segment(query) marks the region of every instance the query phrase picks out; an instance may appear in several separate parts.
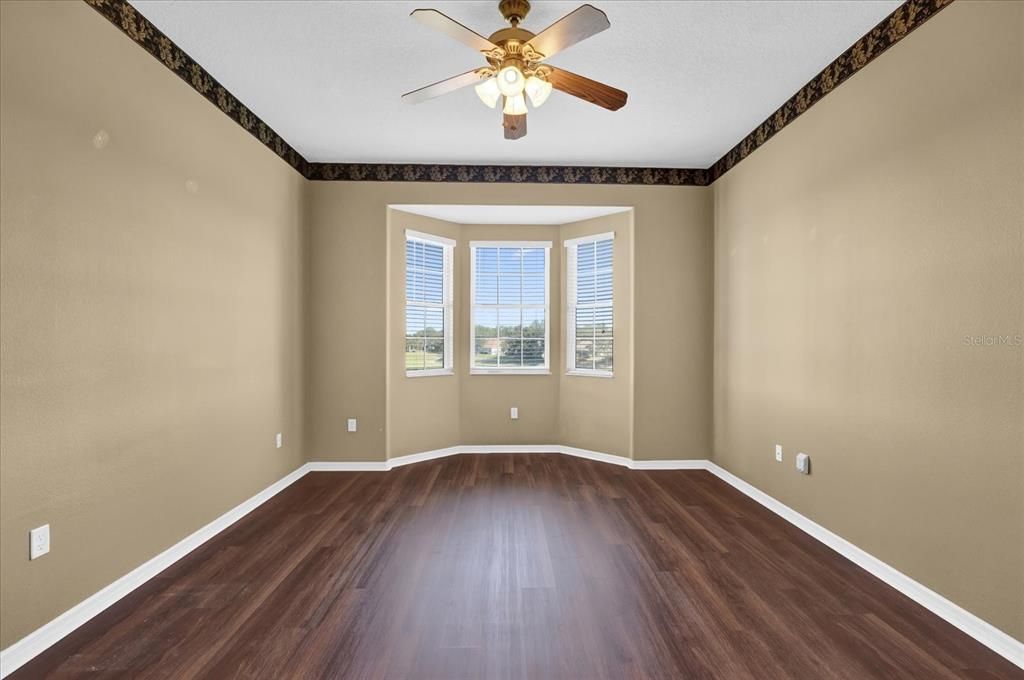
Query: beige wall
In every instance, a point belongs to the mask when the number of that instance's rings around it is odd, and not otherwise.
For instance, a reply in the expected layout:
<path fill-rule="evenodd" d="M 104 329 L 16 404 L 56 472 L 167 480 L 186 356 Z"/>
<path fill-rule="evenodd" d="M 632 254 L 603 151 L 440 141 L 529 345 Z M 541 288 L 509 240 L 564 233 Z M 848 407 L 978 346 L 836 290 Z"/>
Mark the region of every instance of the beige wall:
<path fill-rule="evenodd" d="M 457 334 L 459 338 L 456 344 L 456 368 L 462 384 L 460 444 L 558 444 L 559 426 L 559 384 L 561 340 L 561 306 L 557 294 L 561 279 L 561 264 L 558 260 L 559 227 L 539 225 L 464 225 L 456 256 Z M 548 281 L 550 296 L 549 361 L 552 373 L 545 375 L 469 375 L 470 350 L 467 331 L 470 327 L 470 242 L 492 240 L 548 241 L 552 243 L 550 254 Z M 514 421 L 510 417 L 511 406 L 519 407 L 519 419 Z"/>
<path fill-rule="evenodd" d="M 560 361 L 559 444 L 628 457 L 632 456 L 633 432 L 633 217 L 631 213 L 624 213 L 563 225 L 561 231 L 562 241 L 583 236 L 614 232 L 613 261 L 613 305 L 614 373 L 612 378 L 566 375 L 567 352 L 563 346 L 559 346 Z M 572 321 L 566 318 L 566 287 L 563 280 L 561 291 L 563 328 Z M 566 250 L 563 246 L 559 255 L 563 270 L 566 265 Z"/>
<path fill-rule="evenodd" d="M 394 286 L 400 273 L 388 269 L 389 204 L 466 204 L 605 205 L 633 207 L 634 307 L 634 364 L 633 453 L 636 458 L 708 458 L 711 444 L 712 190 L 702 187 L 590 186 L 311 182 L 307 193 L 310 229 L 307 448 L 311 460 L 383 460 L 387 456 L 388 318 L 396 312 L 394 301 L 388 307 L 388 276 Z M 557 397 L 553 398 L 554 412 L 531 433 L 508 421 L 508 402 L 485 407 L 479 431 L 464 411 L 460 443 L 531 443 L 518 440 L 523 434 L 560 436 Z M 466 378 L 483 389 L 493 381 L 522 402 L 536 377 Z M 393 455 L 427 449 L 402 434 L 390 446 Z M 663 361 L 665 338 L 673 338 L 673 363 Z M 345 418 L 358 417 L 359 431 L 346 433 Z M 523 402 L 520 426 L 534 415 Z M 461 410 L 479 408 L 463 397 Z M 532 443 L 552 443 L 537 436 Z M 466 249 L 456 257 L 469 258 Z M 398 228 L 392 217 L 391 234 Z M 398 357 L 391 352 L 392 367 Z"/>
<path fill-rule="evenodd" d="M 1024 2 L 957 2 L 834 92 L 714 184 L 716 233 L 715 340 L 715 461 L 732 472 L 1019 639 L 1024 637 L 1024 349 L 1018 342 L 1024 331 L 1024 82 Z M 965 336 L 1018 336 L 1010 345 L 969 346 Z M 812 456 L 810 477 L 796 474 L 792 457 L 800 450 Z M 773 444 L 785 445 L 785 463 L 774 462 Z"/>
<path fill-rule="evenodd" d="M 6 647 L 302 464 L 301 320 L 301 177 L 82 2 L 0 4 L 0 165 L 0 344 L 2 348 L 0 410 L 0 648 Z M 52 529 L 52 552 L 33 562 L 28 561 L 28 531 L 46 522 Z M 109 133 L 109 145 L 98 151 L 90 141 L 100 128 Z M 275 432 L 284 432 L 285 448 L 274 448 Z"/>

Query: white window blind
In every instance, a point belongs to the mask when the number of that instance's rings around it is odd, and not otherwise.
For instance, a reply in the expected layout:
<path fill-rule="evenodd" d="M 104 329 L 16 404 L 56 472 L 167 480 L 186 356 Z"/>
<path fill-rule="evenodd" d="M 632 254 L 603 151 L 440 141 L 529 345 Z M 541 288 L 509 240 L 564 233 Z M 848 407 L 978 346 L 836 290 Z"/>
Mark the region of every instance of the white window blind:
<path fill-rule="evenodd" d="M 405 318 L 405 365 L 407 377 L 453 373 L 452 347 L 453 299 L 452 268 L 454 241 L 442 237 L 406 230 L 406 295 Z"/>
<path fill-rule="evenodd" d="M 612 376 L 614 367 L 613 296 L 613 271 L 614 233 L 607 233 L 565 241 L 567 256 L 567 315 L 566 319 L 567 339 L 567 372 L 571 374 Z"/>
<path fill-rule="evenodd" d="M 548 287 L 550 242 L 471 242 L 471 373 L 543 373 L 549 371 L 549 292 Z"/>

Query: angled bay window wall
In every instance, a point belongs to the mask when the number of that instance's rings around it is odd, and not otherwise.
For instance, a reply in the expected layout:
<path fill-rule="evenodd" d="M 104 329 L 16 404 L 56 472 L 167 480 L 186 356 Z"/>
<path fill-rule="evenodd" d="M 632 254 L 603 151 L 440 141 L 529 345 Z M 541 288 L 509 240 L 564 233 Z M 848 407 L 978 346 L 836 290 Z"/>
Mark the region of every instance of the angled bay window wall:
<path fill-rule="evenodd" d="M 498 222 L 516 210 L 498 211 L 492 221 L 458 220 L 461 210 L 486 219 L 479 206 L 425 207 L 423 215 L 394 208 L 388 213 L 387 376 L 386 455 L 390 458 L 467 445 L 563 445 L 625 457 L 633 453 L 633 217 L 627 211 L 574 221 L 539 223 L 548 217 L 536 206 L 530 209 L 539 222 Z"/>

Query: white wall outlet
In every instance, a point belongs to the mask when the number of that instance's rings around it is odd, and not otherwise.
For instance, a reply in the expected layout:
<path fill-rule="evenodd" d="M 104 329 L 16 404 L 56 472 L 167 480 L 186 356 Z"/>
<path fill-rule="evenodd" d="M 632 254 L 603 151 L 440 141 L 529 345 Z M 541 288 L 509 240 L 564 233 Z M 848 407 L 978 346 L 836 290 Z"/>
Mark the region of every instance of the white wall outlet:
<path fill-rule="evenodd" d="M 516 407 L 511 407 L 510 410 L 510 418 L 516 421 L 519 417 L 518 408 Z"/>
<path fill-rule="evenodd" d="M 775 460 L 779 462 L 783 462 L 783 449 L 781 445 L 775 444 Z"/>
<path fill-rule="evenodd" d="M 276 448 L 282 448 L 283 446 L 283 433 L 276 433 L 275 441 L 276 445 Z"/>
<path fill-rule="evenodd" d="M 795 460 L 796 469 L 802 474 L 809 474 L 810 468 L 810 460 L 808 455 L 804 453 L 798 453 Z"/>
<path fill-rule="evenodd" d="M 47 524 L 31 530 L 30 531 L 30 560 L 34 560 L 46 554 L 50 551 L 50 526 Z"/>
<path fill-rule="evenodd" d="M 351 433 L 357 431 L 357 419 L 353 418 L 349 418 L 347 421 L 347 431 Z"/>

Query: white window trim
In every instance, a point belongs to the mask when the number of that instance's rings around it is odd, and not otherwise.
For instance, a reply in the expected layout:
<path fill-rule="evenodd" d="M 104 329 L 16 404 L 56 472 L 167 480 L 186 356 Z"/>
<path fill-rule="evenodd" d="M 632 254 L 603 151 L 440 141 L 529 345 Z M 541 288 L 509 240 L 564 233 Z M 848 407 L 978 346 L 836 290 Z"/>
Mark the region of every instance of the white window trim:
<path fill-rule="evenodd" d="M 606 240 L 615 240 L 615 232 L 607 232 L 599 234 L 591 235 L 565 240 L 563 245 L 566 249 L 566 271 L 565 275 L 566 285 L 565 335 L 566 339 L 566 375 L 581 377 L 614 378 L 614 357 L 613 361 L 613 370 L 592 369 L 576 367 L 575 337 L 576 325 L 575 312 L 577 307 L 575 303 L 576 293 L 576 269 L 577 247 L 584 244 Z M 613 317 L 613 330 L 614 326 L 615 293 L 613 285 L 612 301 Z M 614 244 L 612 269 L 614 278 Z"/>
<path fill-rule="evenodd" d="M 406 240 L 418 241 L 443 247 L 442 299 L 444 318 L 444 368 L 435 369 L 405 370 L 406 378 L 412 378 L 454 375 L 454 350 L 453 346 L 455 334 L 453 329 L 454 313 L 454 280 L 453 271 L 455 240 L 444 237 L 406 229 L 405 234 Z M 410 303 L 406 298 L 403 310 L 403 330 L 405 322 L 405 310 Z M 403 331 L 403 353 L 404 355 L 405 335 Z M 406 263 L 406 273 L 409 268 Z M 426 306 L 437 307 L 431 304 Z"/>
<path fill-rule="evenodd" d="M 456 247 L 456 241 L 452 239 L 436 235 L 429 234 L 409 229 L 405 229 L 406 240 L 413 240 L 440 246 L 452 248 Z"/>
<path fill-rule="evenodd" d="M 469 367 L 470 375 L 550 375 L 550 307 L 551 279 L 550 259 L 551 241 L 470 241 L 471 262 L 470 267 L 470 306 L 469 323 L 470 329 L 469 352 Z M 474 366 L 475 344 L 475 325 L 473 311 L 476 307 L 493 307 L 497 309 L 500 305 L 477 305 L 475 300 L 476 262 L 477 248 L 543 248 L 545 253 L 544 271 L 545 275 L 545 299 L 543 307 L 545 315 L 544 366 L 525 368 L 483 368 Z M 518 305 L 522 308 L 537 308 L 541 305 Z"/>

